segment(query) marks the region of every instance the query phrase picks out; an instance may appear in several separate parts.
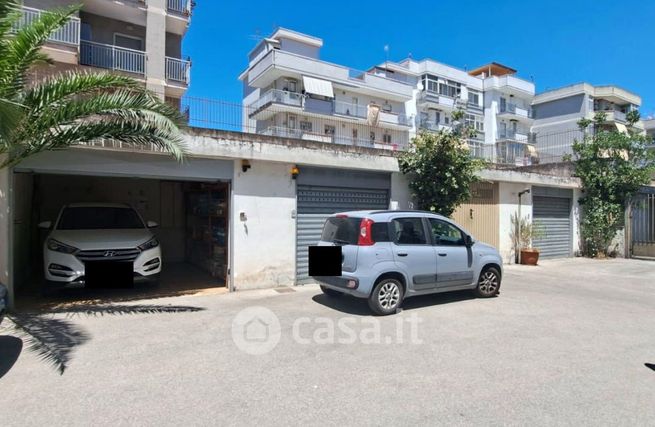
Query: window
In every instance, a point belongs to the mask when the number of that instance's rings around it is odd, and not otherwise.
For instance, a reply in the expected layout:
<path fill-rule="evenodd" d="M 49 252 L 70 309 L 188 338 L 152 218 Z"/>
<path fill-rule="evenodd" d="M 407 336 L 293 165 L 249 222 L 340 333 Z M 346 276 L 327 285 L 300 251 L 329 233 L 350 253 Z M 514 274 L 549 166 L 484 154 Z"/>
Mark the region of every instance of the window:
<path fill-rule="evenodd" d="M 427 239 L 424 230 L 423 223 L 421 218 L 399 218 L 391 221 L 393 237 L 392 235 L 393 241 L 397 244 L 412 244 L 417 245 L 427 244 Z"/>
<path fill-rule="evenodd" d="M 80 28 L 80 36 L 81 40 L 92 41 L 92 29 L 91 24 L 82 22 Z"/>
<path fill-rule="evenodd" d="M 335 130 L 336 130 L 335 126 L 331 125 L 325 125 L 324 130 L 325 135 L 329 135 L 331 136 L 335 134 Z"/>
<path fill-rule="evenodd" d="M 322 241 L 344 244 L 357 245 L 359 234 L 359 227 L 361 222 L 361 218 L 351 217 L 346 218 L 338 217 L 329 217 L 324 226 L 321 238 Z"/>
<path fill-rule="evenodd" d="M 484 128 L 483 122 L 483 118 L 481 116 L 477 116 L 472 114 L 466 114 L 465 117 L 465 121 L 466 125 L 473 127 L 476 131 L 478 131 L 482 132 Z"/>
<path fill-rule="evenodd" d="M 450 122 L 450 118 L 448 116 L 444 116 L 444 122 L 447 126 Z"/>
<path fill-rule="evenodd" d="M 423 85 L 425 90 L 429 92 L 436 93 L 438 93 L 438 79 L 436 76 L 428 75 L 424 75 L 423 78 Z"/>
<path fill-rule="evenodd" d="M 461 230 L 446 221 L 431 218 L 429 219 L 430 227 L 433 237 L 434 245 L 447 246 L 462 246 L 465 244 L 464 235 Z"/>
<path fill-rule="evenodd" d="M 387 103 L 386 103 L 382 105 L 382 110 L 386 112 L 391 112 L 392 110 L 392 105 Z"/>
<path fill-rule="evenodd" d="M 308 121 L 300 121 L 300 129 L 305 132 L 312 132 L 313 126 L 312 122 Z"/>
<path fill-rule="evenodd" d="M 479 105 L 479 93 L 469 90 L 468 93 L 468 102 L 471 104 L 475 105 Z"/>
<path fill-rule="evenodd" d="M 131 36 L 115 33 L 114 36 L 114 45 L 125 48 L 142 51 L 143 49 L 143 39 L 138 37 Z"/>
<path fill-rule="evenodd" d="M 352 130 L 352 137 L 355 142 L 358 138 L 358 129 L 354 128 Z"/>
<path fill-rule="evenodd" d="M 387 144 L 391 144 L 392 140 L 391 135 L 386 133 L 383 136 L 383 142 Z"/>
<path fill-rule="evenodd" d="M 459 97 L 461 91 L 459 83 L 451 81 L 446 81 L 445 83 L 441 82 L 439 84 L 439 94 L 454 98 Z"/>
<path fill-rule="evenodd" d="M 57 227 L 58 230 L 78 230 L 121 229 L 143 229 L 144 225 L 140 218 L 134 209 L 130 208 L 112 207 L 69 207 L 64 209 Z"/>
<path fill-rule="evenodd" d="M 372 131 L 370 133 L 370 141 L 373 142 L 375 141 L 376 137 L 375 133 L 376 132 Z"/>
<path fill-rule="evenodd" d="M 286 79 L 284 82 L 284 86 L 283 90 L 291 92 L 297 92 L 297 83 L 299 83 L 295 80 L 290 79 Z"/>

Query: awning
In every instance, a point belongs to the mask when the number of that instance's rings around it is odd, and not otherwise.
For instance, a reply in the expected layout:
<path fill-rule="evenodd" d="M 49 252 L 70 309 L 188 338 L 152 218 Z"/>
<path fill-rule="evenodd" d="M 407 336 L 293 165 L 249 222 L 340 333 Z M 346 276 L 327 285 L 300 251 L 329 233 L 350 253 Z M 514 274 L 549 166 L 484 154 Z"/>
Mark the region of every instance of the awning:
<path fill-rule="evenodd" d="M 334 98 L 334 94 L 332 84 L 331 82 L 327 81 L 306 76 L 303 76 L 303 83 L 305 92 L 316 95 Z"/>
<path fill-rule="evenodd" d="M 628 132 L 627 128 L 624 124 L 616 122 L 615 124 L 619 132 L 624 134 L 628 134 Z"/>

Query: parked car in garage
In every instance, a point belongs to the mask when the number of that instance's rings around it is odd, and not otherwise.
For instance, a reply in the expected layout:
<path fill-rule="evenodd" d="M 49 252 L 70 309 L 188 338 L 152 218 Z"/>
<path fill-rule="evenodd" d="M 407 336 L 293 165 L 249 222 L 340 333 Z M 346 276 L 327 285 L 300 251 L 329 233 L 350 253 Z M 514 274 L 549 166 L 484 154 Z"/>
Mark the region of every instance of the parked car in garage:
<path fill-rule="evenodd" d="M 92 270 L 100 275 L 104 275 L 127 270 L 130 280 L 139 281 L 156 281 L 162 268 L 162 256 L 159 241 L 151 230 L 158 225 L 152 221 L 145 222 L 134 208 L 124 204 L 92 203 L 77 203 L 64 206 L 53 225 L 49 220 L 38 225 L 51 230 L 44 243 L 44 266 L 47 290 L 73 285 L 87 285 Z"/>
<path fill-rule="evenodd" d="M 319 246 L 341 246 L 342 255 L 341 276 L 326 276 L 314 277 L 321 285 L 322 291 L 331 297 L 347 294 L 367 299 L 370 307 L 376 314 L 384 315 L 394 313 L 407 297 L 458 290 L 471 289 L 480 297 L 492 297 L 498 294 L 502 276 L 502 258 L 495 248 L 476 240 L 448 218 L 428 212 L 416 211 L 353 211 L 333 215 L 325 222 Z"/>
<path fill-rule="evenodd" d="M 3 320 L 6 313 L 8 304 L 7 299 L 8 295 L 7 294 L 7 288 L 2 284 L 0 284 L 0 324 L 1 324 Z"/>

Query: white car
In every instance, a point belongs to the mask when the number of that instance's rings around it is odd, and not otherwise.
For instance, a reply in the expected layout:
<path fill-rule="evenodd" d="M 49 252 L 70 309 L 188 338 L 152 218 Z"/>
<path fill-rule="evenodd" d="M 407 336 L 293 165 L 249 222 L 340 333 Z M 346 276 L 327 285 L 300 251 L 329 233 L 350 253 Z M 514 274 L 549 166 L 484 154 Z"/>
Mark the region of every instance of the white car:
<path fill-rule="evenodd" d="M 136 210 L 125 204 L 91 203 L 68 204 L 62 208 L 54 225 L 50 221 L 42 222 L 38 227 L 52 229 L 44 243 L 44 265 L 47 290 L 70 285 L 85 285 L 85 266 L 89 264 L 109 266 L 128 265 L 133 263 L 133 281 L 157 281 L 162 267 L 162 256 L 159 242 L 150 229 L 156 227 L 156 223 L 149 221 L 146 224 Z"/>

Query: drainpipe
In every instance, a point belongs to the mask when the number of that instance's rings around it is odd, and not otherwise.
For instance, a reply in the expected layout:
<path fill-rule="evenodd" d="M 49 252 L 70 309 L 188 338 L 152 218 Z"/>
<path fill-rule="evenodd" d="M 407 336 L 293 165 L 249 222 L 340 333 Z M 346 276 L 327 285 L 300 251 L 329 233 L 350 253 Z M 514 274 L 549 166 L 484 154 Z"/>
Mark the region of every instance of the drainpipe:
<path fill-rule="evenodd" d="M 523 194 L 530 194 L 531 190 L 530 189 L 526 189 L 518 193 L 518 238 L 519 242 L 518 253 L 518 263 L 521 264 L 521 250 L 520 246 L 521 230 L 521 220 L 522 222 L 521 209 L 522 203 L 521 198 Z"/>

